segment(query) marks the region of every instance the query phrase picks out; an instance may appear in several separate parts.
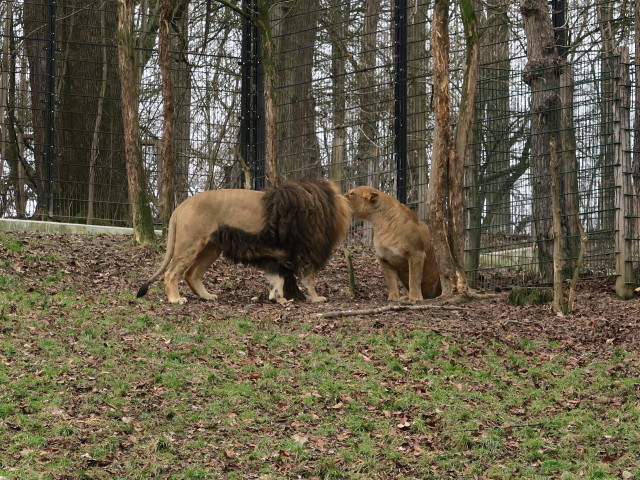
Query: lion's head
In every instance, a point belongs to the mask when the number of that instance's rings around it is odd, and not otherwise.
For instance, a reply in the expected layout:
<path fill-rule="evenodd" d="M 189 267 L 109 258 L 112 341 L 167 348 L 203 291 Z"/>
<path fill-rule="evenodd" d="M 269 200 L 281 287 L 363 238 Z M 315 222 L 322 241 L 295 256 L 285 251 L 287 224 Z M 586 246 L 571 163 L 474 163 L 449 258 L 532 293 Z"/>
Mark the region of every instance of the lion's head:
<path fill-rule="evenodd" d="M 365 219 L 369 219 L 372 214 L 377 210 L 380 196 L 385 194 L 369 186 L 359 186 L 348 191 L 345 196 L 351 207 L 352 215 L 357 218 Z"/>

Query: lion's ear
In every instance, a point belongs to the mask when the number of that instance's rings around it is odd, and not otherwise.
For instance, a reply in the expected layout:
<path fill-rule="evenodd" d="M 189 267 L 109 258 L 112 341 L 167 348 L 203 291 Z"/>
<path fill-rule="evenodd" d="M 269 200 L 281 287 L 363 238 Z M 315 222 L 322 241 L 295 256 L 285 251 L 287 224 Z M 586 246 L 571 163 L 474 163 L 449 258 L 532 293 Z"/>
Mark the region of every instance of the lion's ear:
<path fill-rule="evenodd" d="M 369 195 L 368 199 L 370 203 L 373 203 L 377 201 L 378 197 L 378 193 L 376 192 L 371 192 Z"/>

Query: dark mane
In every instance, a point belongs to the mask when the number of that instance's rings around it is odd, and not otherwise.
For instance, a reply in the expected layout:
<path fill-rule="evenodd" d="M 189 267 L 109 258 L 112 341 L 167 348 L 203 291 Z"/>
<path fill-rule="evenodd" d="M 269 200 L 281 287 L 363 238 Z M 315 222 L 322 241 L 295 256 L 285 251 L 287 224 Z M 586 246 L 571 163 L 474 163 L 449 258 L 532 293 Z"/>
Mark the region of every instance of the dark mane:
<path fill-rule="evenodd" d="M 212 235 L 212 240 L 220 246 L 225 256 L 233 261 L 260 266 L 269 261 L 274 261 L 284 269 L 299 272 L 310 267 L 318 271 L 326 265 L 337 243 L 342 240 L 348 226 L 348 209 L 341 203 L 342 199 L 332 183 L 322 179 L 297 182 L 286 182 L 278 187 L 267 190 L 263 198 L 265 213 L 265 225 L 259 233 L 251 233 L 223 224 Z"/>

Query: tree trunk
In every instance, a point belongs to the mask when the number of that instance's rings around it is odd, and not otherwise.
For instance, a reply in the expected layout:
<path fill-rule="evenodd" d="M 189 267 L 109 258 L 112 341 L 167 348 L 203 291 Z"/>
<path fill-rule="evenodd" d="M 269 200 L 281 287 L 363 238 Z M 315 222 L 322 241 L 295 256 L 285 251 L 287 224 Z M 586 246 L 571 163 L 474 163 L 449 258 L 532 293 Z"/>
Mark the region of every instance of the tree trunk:
<path fill-rule="evenodd" d="M 160 213 L 165 232 L 168 226 L 171 215 L 175 206 L 175 177 L 176 169 L 174 151 L 174 127 L 175 119 L 170 52 L 169 52 L 172 18 L 175 5 L 175 0 L 161 0 L 160 26 L 158 40 L 159 64 L 162 81 L 163 113 L 163 125 L 161 149 L 160 155 L 161 159 L 160 200 Z"/>
<path fill-rule="evenodd" d="M 453 281 L 453 293 L 460 295 L 468 295 L 468 286 L 464 270 L 464 168 L 468 155 L 468 150 L 472 129 L 478 78 L 479 48 L 474 0 L 459 0 L 466 40 L 466 52 L 465 67 L 457 125 L 455 129 L 454 148 L 450 160 L 448 175 L 449 202 L 448 209 L 448 229 L 449 243 L 455 275 Z"/>
<path fill-rule="evenodd" d="M 191 66 L 188 61 L 186 53 L 189 49 L 189 0 L 178 0 L 173 15 L 173 24 L 176 30 L 170 37 L 170 51 L 179 52 L 171 57 L 171 64 L 175 122 L 174 130 L 173 153 L 176 173 L 174 205 L 178 205 L 189 196 L 189 165 L 191 157 L 190 147 L 191 143 L 191 107 L 192 97 Z"/>
<path fill-rule="evenodd" d="M 449 89 L 449 51 L 450 47 L 448 26 L 449 16 L 449 0 L 436 0 L 434 6 L 432 33 L 432 46 L 434 70 L 434 103 L 435 119 L 434 140 L 430 180 L 427 196 L 427 210 L 434 248 L 440 272 L 443 295 L 448 296 L 455 293 L 457 282 L 457 275 L 455 261 L 452 254 L 453 248 L 450 244 L 449 229 L 447 222 L 449 217 L 450 199 L 447 187 L 447 177 L 450 163 L 454 154 L 451 147 L 450 121 L 451 109 L 451 101 Z"/>
<path fill-rule="evenodd" d="M 630 213 L 635 219 L 634 223 L 634 228 L 631 234 L 633 238 L 640 238 L 640 139 L 638 135 L 634 135 L 633 142 L 632 173 L 633 187 L 632 191 L 636 198 L 636 202 L 632 202 L 632 210 Z M 635 72 L 635 99 L 640 98 L 640 55 L 637 53 L 640 52 L 640 35 L 637 33 L 640 32 L 640 2 L 636 1 L 634 9 L 635 29 Z M 640 128 L 640 108 L 634 108 L 633 128 L 636 133 Z M 638 246 L 637 255 L 640 255 L 640 246 Z M 636 274 L 640 277 L 640 267 Z"/>
<path fill-rule="evenodd" d="M 408 134 L 407 139 L 408 189 L 407 201 L 411 205 L 417 205 L 417 212 L 420 219 L 425 220 L 427 215 L 425 201 L 428 184 L 428 169 L 427 146 L 432 143 L 431 129 L 427 128 L 427 121 L 431 113 L 427 93 L 427 84 L 425 80 L 425 73 L 429 68 L 428 55 L 425 46 L 428 36 L 429 23 L 427 19 L 429 0 L 409 0 L 407 7 L 409 14 L 408 37 L 408 69 L 407 130 Z"/>
<path fill-rule="evenodd" d="M 154 237 L 153 227 L 142 163 L 137 109 L 138 105 L 137 88 L 134 71 L 133 32 L 133 14 L 134 4 L 133 0 L 118 0 L 118 25 L 117 36 L 121 89 L 122 119 L 123 117 L 125 151 L 129 198 L 133 223 L 135 241 L 140 244 L 151 242 Z"/>
<path fill-rule="evenodd" d="M 561 78 L 567 66 L 556 50 L 554 36 L 549 9 L 546 0 L 521 0 L 520 4 L 527 38 L 527 49 L 528 61 L 523 74 L 523 79 L 531 87 L 531 162 L 533 205 L 533 231 L 538 253 L 539 269 L 544 280 L 551 281 L 553 274 L 553 259 L 551 195 L 549 149 L 550 141 L 554 138 L 562 155 L 576 155 L 567 150 L 567 134 L 560 134 L 563 128 L 573 128 L 573 119 L 563 118 L 563 95 L 561 91 Z M 566 226 L 571 222 L 576 222 L 577 215 L 567 209 L 572 207 L 566 204 L 566 194 L 573 183 L 566 180 L 572 175 L 578 175 L 574 172 L 560 172 L 561 211 L 566 213 L 563 224 L 563 259 L 570 256 L 567 240 L 567 232 L 578 230 Z M 570 277 L 573 271 L 565 271 L 565 276 Z M 565 158 L 564 165 L 569 165 L 570 161 Z"/>
<path fill-rule="evenodd" d="M 577 148 L 576 135 L 573 118 L 574 111 L 573 104 L 575 79 L 573 67 L 567 63 L 562 70 L 560 76 L 560 93 L 562 105 L 560 132 L 559 136 L 563 151 L 558 153 L 560 173 L 562 177 L 560 185 L 563 189 L 560 199 L 563 215 L 561 220 L 564 236 L 562 244 L 565 254 L 565 259 L 562 273 L 565 279 L 573 278 L 581 246 L 580 204 L 578 178 L 579 165 L 576 155 Z"/>
<path fill-rule="evenodd" d="M 46 194 L 45 189 L 46 167 L 43 159 L 45 150 L 47 130 L 45 96 L 47 89 L 47 80 L 46 76 L 47 66 L 43 40 L 47 32 L 48 14 L 48 5 L 36 0 L 25 0 L 23 7 L 23 17 L 25 33 L 25 48 L 29 65 L 29 83 L 31 99 L 33 138 L 34 171 L 35 175 L 34 179 L 36 200 L 36 211 L 34 216 L 43 215 L 46 205 Z"/>
<path fill-rule="evenodd" d="M 0 179 L 4 179 L 5 163 L 7 148 L 9 143 L 8 128 L 6 121 L 6 109 L 9 103 L 8 97 L 10 85 L 9 84 L 9 75 L 16 70 L 10 67 L 9 52 L 9 44 L 10 40 L 13 36 L 13 0 L 8 0 L 6 7 L 4 32 L 0 65 Z M 2 214 L 4 209 L 0 207 L 0 214 Z M 0 194 L 5 193 L 0 190 Z"/>
<path fill-rule="evenodd" d="M 89 164 L 87 202 L 87 210 L 86 223 L 89 225 L 93 223 L 94 215 L 96 177 L 97 166 L 99 155 L 100 135 L 104 113 L 103 115 L 107 84 L 108 66 L 107 49 L 106 45 L 101 46 L 102 71 L 100 89 L 91 145 Z M 101 9 L 100 22 L 101 29 L 104 30 L 106 25 L 106 12 Z"/>
<path fill-rule="evenodd" d="M 118 99 L 119 87 L 116 64 L 117 58 L 115 50 L 105 47 L 105 43 L 112 40 L 111 32 L 115 25 L 116 0 L 105 0 L 97 9 L 90 0 L 61 0 L 57 2 L 56 40 L 57 69 L 53 74 L 55 78 L 54 96 L 56 100 L 54 137 L 57 157 L 53 159 L 54 195 L 54 215 L 59 218 L 69 219 L 100 218 L 125 222 L 129 220 L 129 213 L 121 194 L 121 187 L 125 180 L 123 155 L 114 146 L 121 144 L 122 125 Z M 45 43 L 50 4 L 41 4 L 28 0 L 24 3 L 26 46 L 29 68 L 34 137 L 35 170 L 37 175 L 38 215 L 44 205 L 44 187 L 47 174 L 43 156 L 47 135 L 45 100 L 48 93 Z M 106 91 L 114 94 L 102 95 L 106 81 Z M 87 61 L 88 58 L 102 61 Z"/>
<path fill-rule="evenodd" d="M 481 63 L 488 66 L 482 73 L 482 89 L 479 93 L 482 106 L 485 110 L 484 124 L 487 130 L 484 170 L 488 176 L 492 177 L 492 181 L 485 181 L 484 194 L 486 209 L 484 225 L 488 234 L 510 234 L 512 223 L 510 201 L 510 189 L 507 183 L 509 178 L 508 173 L 510 165 L 510 117 L 505 113 L 510 111 L 509 96 L 504 93 L 504 86 L 509 80 L 510 65 L 509 54 L 509 33 L 510 27 L 508 15 L 509 3 L 504 0 L 487 6 L 487 15 Z"/>
<path fill-rule="evenodd" d="M 277 117 L 276 80 L 275 54 L 269 14 L 270 4 L 270 0 L 258 0 L 258 12 L 256 19 L 260 32 L 264 71 L 264 91 L 265 141 L 265 152 L 266 178 L 268 183 L 272 186 L 277 186 L 280 182 L 278 171 Z"/>
<path fill-rule="evenodd" d="M 117 95 L 102 95 L 101 92 L 117 91 L 116 50 L 107 47 L 112 40 L 112 30 L 115 26 L 115 1 L 110 0 L 100 4 L 100 8 L 95 8 L 90 0 L 63 0 L 58 2 L 57 23 L 57 37 L 59 41 L 56 98 L 59 102 L 56 114 L 56 126 L 55 141 L 57 152 L 60 156 L 55 163 L 55 187 L 57 212 L 59 216 L 82 220 L 88 216 L 90 195 L 94 217 L 128 221 L 128 212 L 120 190 L 126 176 L 116 174 L 117 181 L 114 185 L 113 171 L 123 171 L 125 163 L 121 155 L 110 155 L 113 145 L 120 143 L 114 139 L 122 134 L 122 128 Z M 106 176 L 107 166 L 112 169 L 109 183 L 103 181 Z M 87 175 L 93 161 L 93 183 Z M 103 60 L 98 62 L 86 60 L 87 58 Z M 95 25 L 105 25 L 96 29 Z"/>
<path fill-rule="evenodd" d="M 357 64 L 356 82 L 358 91 L 359 115 L 360 125 L 358 134 L 356 158 L 358 163 L 358 174 L 367 176 L 367 184 L 375 188 L 380 188 L 378 176 L 379 166 L 378 130 L 379 108 L 375 74 L 376 70 L 377 35 L 380 12 L 380 0 L 365 0 L 365 13 L 360 56 L 360 60 Z M 365 172 L 361 172 L 364 166 Z"/>
<path fill-rule="evenodd" d="M 562 274 L 564 260 L 562 252 L 562 232 L 560 202 L 561 192 L 560 188 L 559 161 L 556 149 L 556 139 L 552 137 L 549 147 L 550 159 L 551 181 L 551 192 L 553 244 L 553 306 L 554 312 L 558 315 L 563 315 L 567 313 L 565 307 L 565 301 Z"/>
<path fill-rule="evenodd" d="M 615 38 L 612 24 L 614 20 L 613 3 L 605 2 L 596 2 L 595 7 L 597 15 L 597 23 L 600 33 L 601 40 L 600 53 L 600 83 L 598 109 L 599 107 L 600 151 L 596 163 L 600 184 L 598 191 L 598 221 L 602 239 L 608 243 L 615 238 L 615 200 L 614 159 L 613 124 L 616 120 L 613 115 L 614 78 L 618 59 L 614 57 Z"/>
<path fill-rule="evenodd" d="M 332 110 L 332 121 L 333 135 L 331 148 L 330 169 L 330 177 L 338 186 L 341 192 L 348 188 L 345 179 L 345 169 L 347 157 L 346 104 L 346 59 L 348 54 L 346 42 L 347 34 L 346 24 L 349 8 L 340 8 L 339 2 L 332 5 L 331 13 L 339 17 L 330 15 L 325 23 L 331 48 Z"/>
<path fill-rule="evenodd" d="M 312 92 L 315 43 L 318 30 L 318 8 L 316 2 L 282 2 L 274 4 L 272 16 L 273 36 L 277 76 L 275 80 L 278 93 L 277 115 L 278 121 L 279 173 L 282 178 L 297 180 L 310 176 L 317 176 L 321 175 L 320 150 L 316 132 L 316 109 Z"/>

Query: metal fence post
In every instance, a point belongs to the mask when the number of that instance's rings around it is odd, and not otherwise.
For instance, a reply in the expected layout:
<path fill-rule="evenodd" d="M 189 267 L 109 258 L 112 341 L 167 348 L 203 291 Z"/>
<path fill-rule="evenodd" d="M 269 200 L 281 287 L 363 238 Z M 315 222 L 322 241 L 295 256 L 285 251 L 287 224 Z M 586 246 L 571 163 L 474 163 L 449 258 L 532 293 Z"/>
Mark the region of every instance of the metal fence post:
<path fill-rule="evenodd" d="M 50 0 L 48 34 L 48 42 L 45 48 L 47 55 L 47 93 L 46 106 L 47 110 L 46 121 L 46 145 L 43 151 L 47 175 L 47 202 L 48 218 L 53 217 L 54 191 L 54 164 L 56 156 L 55 135 L 55 108 L 56 100 L 55 95 L 56 81 L 56 26 L 57 4 L 56 0 Z"/>
<path fill-rule="evenodd" d="M 407 0 L 395 0 L 394 15 L 394 26 L 395 30 L 394 43 L 394 85 L 395 107 L 394 132 L 395 139 L 394 150 L 396 173 L 396 196 L 399 201 L 406 204 L 407 198 L 407 82 L 408 78 L 407 70 L 408 50 L 407 39 Z"/>
<path fill-rule="evenodd" d="M 554 32 L 554 36 L 557 52 L 561 57 L 566 58 L 567 49 L 566 44 L 566 32 L 565 9 L 564 0 L 551 0 L 552 8 L 552 21 Z"/>
<path fill-rule="evenodd" d="M 265 182 L 264 149 L 264 118 L 263 111 L 264 105 L 261 70 L 261 55 L 259 31 L 253 19 L 257 11 L 256 0 L 243 0 L 242 5 L 243 10 L 248 13 L 249 17 L 243 17 L 243 26 L 241 68 L 242 80 L 241 97 L 240 150 L 244 160 L 251 169 L 253 188 L 257 190 L 264 190 Z"/>

